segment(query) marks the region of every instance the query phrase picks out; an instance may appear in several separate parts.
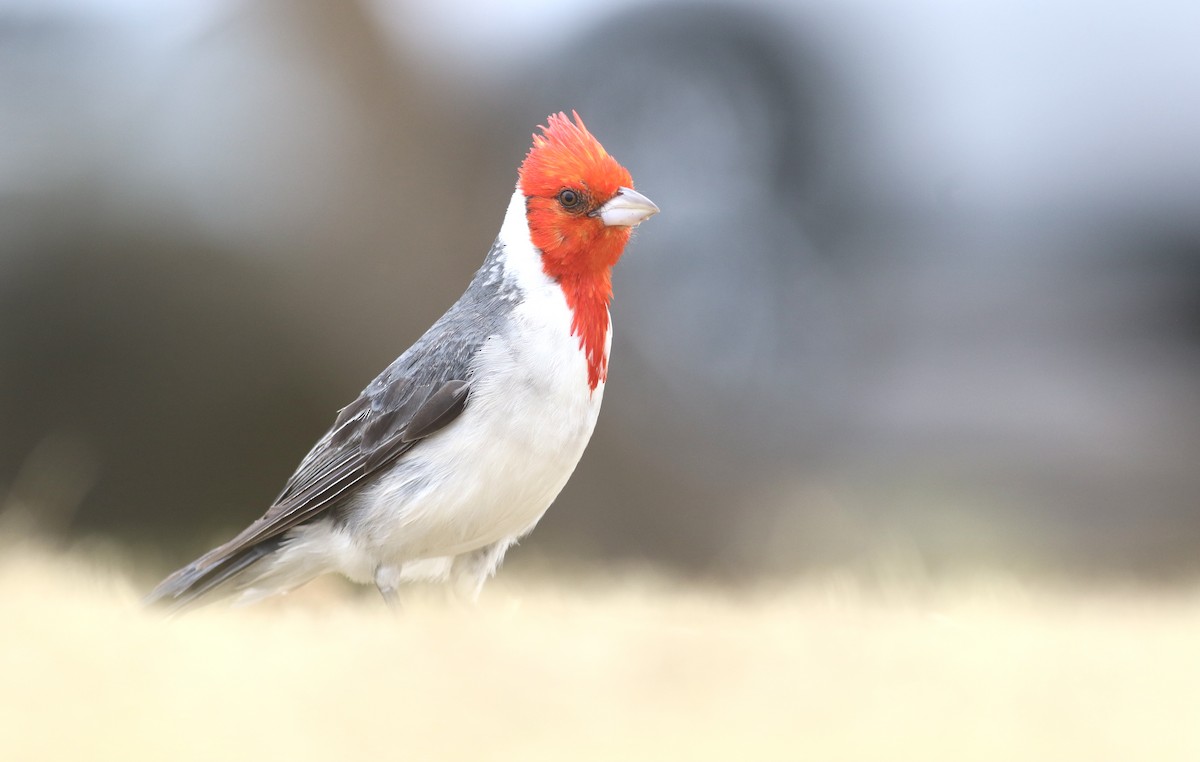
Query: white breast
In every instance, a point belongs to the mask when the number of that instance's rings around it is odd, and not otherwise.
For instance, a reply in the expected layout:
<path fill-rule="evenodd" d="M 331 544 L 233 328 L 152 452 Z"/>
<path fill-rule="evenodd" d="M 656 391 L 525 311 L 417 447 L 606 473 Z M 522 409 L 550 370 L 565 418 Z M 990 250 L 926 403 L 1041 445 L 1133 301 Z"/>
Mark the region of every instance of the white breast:
<path fill-rule="evenodd" d="M 365 492 L 350 519 L 355 529 L 355 557 L 337 564 L 352 578 L 362 578 L 381 562 L 391 564 L 460 554 L 530 531 L 566 483 L 589 441 L 600 409 L 604 385 L 589 389 L 586 360 L 578 337 L 570 334 L 571 314 L 561 288 L 542 272 L 539 254 L 530 242 L 524 214 L 524 197 L 514 192 L 501 233 L 506 276 L 516 279 L 522 298 L 501 330 L 489 338 L 479 355 L 467 408 L 457 420 L 410 451 L 394 470 Z"/>

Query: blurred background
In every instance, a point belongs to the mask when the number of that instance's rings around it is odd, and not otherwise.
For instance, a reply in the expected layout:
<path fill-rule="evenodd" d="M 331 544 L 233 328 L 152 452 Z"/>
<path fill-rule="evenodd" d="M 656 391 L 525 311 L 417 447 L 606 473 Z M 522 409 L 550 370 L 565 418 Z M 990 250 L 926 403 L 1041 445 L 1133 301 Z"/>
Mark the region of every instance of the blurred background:
<path fill-rule="evenodd" d="M 336 412 L 457 298 L 494 239 L 531 132 L 552 111 L 575 109 L 664 212 L 641 230 L 616 272 L 612 371 L 599 428 L 574 480 L 510 563 L 539 556 L 595 564 L 647 562 L 717 579 L 899 563 L 926 573 L 978 567 L 1067 576 L 1176 580 L 1200 569 L 1200 48 L 1200 4 L 1180 2 L 776 0 L 723 5 L 615 0 L 606 3 L 227 0 L 0 0 L 0 505 L 6 525 L 67 541 L 101 536 L 146 554 L 162 567 L 182 563 L 259 515 Z"/>

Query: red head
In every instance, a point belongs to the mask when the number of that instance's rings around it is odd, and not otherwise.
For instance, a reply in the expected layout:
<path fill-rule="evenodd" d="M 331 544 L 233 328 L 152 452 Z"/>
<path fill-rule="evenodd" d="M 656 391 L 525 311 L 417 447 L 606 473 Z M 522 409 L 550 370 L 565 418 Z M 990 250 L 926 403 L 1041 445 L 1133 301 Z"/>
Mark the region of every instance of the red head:
<path fill-rule="evenodd" d="M 533 144 L 519 170 L 519 186 L 526 199 L 526 214 L 533 244 L 541 251 L 543 270 L 561 285 L 574 315 L 572 332 L 578 336 L 589 361 L 589 382 L 593 389 L 606 376 L 605 337 L 608 326 L 607 306 L 611 298 L 611 269 L 620 257 L 634 226 L 659 210 L 652 202 L 634 191 L 631 176 L 588 131 L 577 113 L 572 112 L 574 123 L 561 113 L 550 115 L 541 135 L 533 135 Z"/>

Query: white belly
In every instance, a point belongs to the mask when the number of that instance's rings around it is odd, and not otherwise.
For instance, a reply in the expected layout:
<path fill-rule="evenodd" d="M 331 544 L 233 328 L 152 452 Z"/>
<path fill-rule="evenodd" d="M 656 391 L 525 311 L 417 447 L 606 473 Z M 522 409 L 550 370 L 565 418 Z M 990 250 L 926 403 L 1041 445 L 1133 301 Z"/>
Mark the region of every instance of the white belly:
<path fill-rule="evenodd" d="M 527 294 L 525 302 L 513 312 L 508 329 L 489 340 L 481 352 L 466 410 L 455 422 L 413 448 L 393 470 L 364 492 L 348 519 L 354 530 L 356 557 L 345 571 L 350 577 L 366 577 L 380 564 L 396 565 L 427 558 L 454 556 L 530 532 L 563 487 L 579 461 L 593 431 L 603 395 L 603 382 L 593 391 L 588 388 L 586 361 L 577 337 L 569 334 L 570 314 L 560 288 L 548 283 L 546 288 Z"/>

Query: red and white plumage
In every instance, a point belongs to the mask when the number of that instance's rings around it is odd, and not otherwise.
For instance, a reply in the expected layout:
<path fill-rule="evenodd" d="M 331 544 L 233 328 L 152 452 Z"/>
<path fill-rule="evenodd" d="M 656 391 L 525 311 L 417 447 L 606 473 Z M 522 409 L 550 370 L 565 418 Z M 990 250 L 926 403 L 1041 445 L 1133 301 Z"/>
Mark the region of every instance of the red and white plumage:
<path fill-rule="evenodd" d="M 465 293 L 451 309 L 359 395 L 308 454 L 268 512 L 238 536 L 168 577 L 148 597 L 178 607 L 233 593 L 247 601 L 292 589 L 323 573 L 338 572 L 360 583 L 374 582 L 390 602 L 401 582 L 415 578 L 449 580 L 472 598 L 498 566 L 509 546 L 533 528 L 570 477 L 592 434 L 602 400 L 611 342 L 611 269 L 622 254 L 633 227 L 659 210 L 632 188 L 632 179 L 575 117 L 573 122 L 561 113 L 551 116 L 523 162 L 498 238 Z"/>

